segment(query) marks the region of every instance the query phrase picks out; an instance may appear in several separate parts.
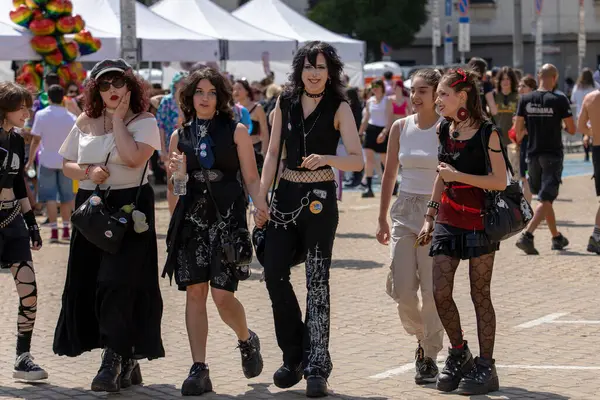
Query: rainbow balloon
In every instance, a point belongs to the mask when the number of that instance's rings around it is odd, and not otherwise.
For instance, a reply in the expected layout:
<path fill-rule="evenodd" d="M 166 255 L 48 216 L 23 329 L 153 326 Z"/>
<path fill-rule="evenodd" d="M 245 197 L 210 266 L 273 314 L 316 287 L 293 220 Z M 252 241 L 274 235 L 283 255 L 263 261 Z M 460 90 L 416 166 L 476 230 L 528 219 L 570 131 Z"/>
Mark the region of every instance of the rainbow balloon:
<path fill-rule="evenodd" d="M 31 39 L 31 45 L 34 51 L 38 53 L 43 55 L 51 53 L 58 48 L 58 44 L 56 38 L 52 36 L 36 36 Z"/>
<path fill-rule="evenodd" d="M 14 10 L 10 11 L 9 16 L 12 22 L 23 27 L 28 28 L 33 18 L 33 14 L 31 10 L 25 5 L 20 5 Z"/>
<path fill-rule="evenodd" d="M 72 3 L 68 0 L 51 0 L 46 6 L 46 11 L 50 17 L 55 18 L 62 16 L 66 16 L 71 14 L 72 10 Z"/>
<path fill-rule="evenodd" d="M 12 3 L 13 3 L 13 7 L 17 8 L 22 5 L 25 5 L 25 0 L 13 0 Z"/>
<path fill-rule="evenodd" d="M 77 33 L 84 29 L 85 25 L 85 23 L 83 19 L 80 15 L 77 15 L 73 16 L 75 23 L 75 25 L 72 32 L 75 33 Z"/>
<path fill-rule="evenodd" d="M 46 5 L 47 1 L 48 0 L 25 0 L 25 4 L 31 9 L 40 8 L 45 5 Z"/>
<path fill-rule="evenodd" d="M 58 49 L 49 54 L 44 56 L 43 59 L 48 65 L 56 67 L 57 66 L 61 65 L 64 59 L 63 58 L 62 52 Z"/>
<path fill-rule="evenodd" d="M 55 22 L 47 18 L 39 20 L 35 20 L 30 23 L 29 28 L 32 34 L 38 36 L 42 36 L 51 35 L 55 32 L 56 26 Z"/>
<path fill-rule="evenodd" d="M 81 55 L 86 55 L 91 54 L 97 51 L 101 48 L 101 41 L 97 39 L 93 38 L 90 32 L 86 30 L 82 30 L 74 36 L 74 40 L 78 43 L 79 47 L 79 51 Z"/>
<path fill-rule="evenodd" d="M 73 32 L 75 27 L 75 18 L 71 16 L 62 16 L 56 23 L 56 28 L 60 33 L 64 34 L 68 34 Z"/>
<path fill-rule="evenodd" d="M 68 62 L 74 61 L 79 55 L 79 49 L 78 44 L 72 41 L 65 41 L 64 39 L 61 41 L 59 41 L 59 49 L 61 50 L 64 60 Z"/>

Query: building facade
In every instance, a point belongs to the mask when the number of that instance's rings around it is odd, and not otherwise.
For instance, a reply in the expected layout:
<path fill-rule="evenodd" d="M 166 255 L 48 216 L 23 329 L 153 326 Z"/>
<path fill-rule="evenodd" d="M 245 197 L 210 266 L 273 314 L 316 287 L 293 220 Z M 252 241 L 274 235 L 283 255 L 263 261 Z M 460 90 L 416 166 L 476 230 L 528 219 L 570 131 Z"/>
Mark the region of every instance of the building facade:
<path fill-rule="evenodd" d="M 467 60 L 474 55 L 487 59 L 489 66 L 513 65 L 514 0 L 471 0 L 470 13 L 471 52 L 464 54 Z M 576 79 L 578 75 L 578 58 L 579 0 L 544 0 L 541 14 L 543 29 L 543 61 L 555 64 L 559 69 L 563 78 L 569 77 Z M 431 17 L 418 34 L 410 47 L 394 50 L 391 55 L 392 60 L 405 65 L 428 65 L 432 63 L 432 28 Z M 596 69 L 600 61 L 600 0 L 585 0 L 585 25 L 587 38 L 586 55 L 582 66 Z M 523 60 L 523 68 L 526 73 L 535 73 L 535 0 L 522 0 L 522 24 L 524 49 Z M 460 54 L 457 49 L 458 17 L 458 0 L 452 0 L 452 28 L 454 48 L 454 62 L 460 62 Z M 438 0 L 442 38 L 442 46 L 437 48 L 437 59 L 440 64 L 444 59 L 444 28 L 448 19 L 445 16 L 445 0 Z M 432 9 L 433 0 L 429 0 L 429 9 Z"/>

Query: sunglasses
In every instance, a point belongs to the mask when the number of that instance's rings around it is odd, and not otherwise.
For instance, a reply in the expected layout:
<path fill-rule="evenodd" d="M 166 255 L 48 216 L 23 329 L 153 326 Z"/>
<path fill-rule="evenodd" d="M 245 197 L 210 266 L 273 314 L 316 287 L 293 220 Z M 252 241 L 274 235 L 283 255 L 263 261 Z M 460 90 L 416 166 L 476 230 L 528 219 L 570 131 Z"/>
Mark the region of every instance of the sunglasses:
<path fill-rule="evenodd" d="M 126 82 L 124 77 L 117 77 L 110 80 L 112 81 L 104 80 L 99 82 L 98 85 L 100 92 L 105 92 L 109 90 L 111 85 L 115 88 L 119 89 L 125 86 Z"/>

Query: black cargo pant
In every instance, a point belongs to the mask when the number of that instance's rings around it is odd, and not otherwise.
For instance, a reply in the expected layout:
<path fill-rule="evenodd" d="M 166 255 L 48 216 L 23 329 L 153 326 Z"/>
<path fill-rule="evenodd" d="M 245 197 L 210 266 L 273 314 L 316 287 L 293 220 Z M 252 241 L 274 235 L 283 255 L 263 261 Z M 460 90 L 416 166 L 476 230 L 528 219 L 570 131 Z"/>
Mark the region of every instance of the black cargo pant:
<path fill-rule="evenodd" d="M 267 287 L 272 303 L 277 341 L 283 352 L 283 362 L 289 366 L 303 365 L 305 376 L 318 375 L 327 378 L 332 370 L 332 364 L 329 352 L 330 320 L 330 304 L 329 273 L 334 239 L 338 223 L 338 214 L 335 182 L 297 183 L 281 180 L 275 196 L 275 201 L 265 239 L 265 277 Z M 299 304 L 290 281 L 290 269 L 301 254 L 306 256 L 306 280 L 307 294 L 305 320 L 303 323 Z"/>

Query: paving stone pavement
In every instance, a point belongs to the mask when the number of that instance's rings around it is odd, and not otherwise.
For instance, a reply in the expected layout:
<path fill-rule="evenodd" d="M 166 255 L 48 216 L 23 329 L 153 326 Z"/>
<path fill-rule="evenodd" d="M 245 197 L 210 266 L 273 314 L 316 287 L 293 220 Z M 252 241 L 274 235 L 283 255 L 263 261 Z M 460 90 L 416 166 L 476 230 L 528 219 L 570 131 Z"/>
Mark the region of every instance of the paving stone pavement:
<path fill-rule="evenodd" d="M 564 252 L 551 252 L 549 232 L 543 226 L 535 238 L 541 256 L 524 256 L 515 249 L 514 238 L 505 242 L 497 256 L 492 291 L 497 318 L 496 357 L 502 390 L 492 395 L 473 397 L 488 399 L 597 399 L 600 344 L 598 340 L 600 329 L 597 303 L 600 274 L 600 257 L 586 252 L 586 245 L 593 226 L 593 217 L 598 204 L 589 177 L 567 178 L 555 207 L 560 228 L 572 243 Z M 454 394 L 439 394 L 432 385 L 419 387 L 414 384 L 412 363 L 416 342 L 403 331 L 393 302 L 384 292 L 389 262 L 389 251 L 374 239 L 379 199 L 360 199 L 358 193 L 345 194 L 340 206 L 340 221 L 331 274 L 332 309 L 331 346 L 334 368 L 330 381 L 333 399 L 363 400 L 459 398 Z M 110 398 L 167 399 L 180 397 L 180 386 L 191 364 L 184 321 L 185 295 L 161 279 L 164 302 L 163 337 L 167 356 L 163 359 L 141 363 L 145 385 L 122 391 L 120 395 L 97 394 L 88 390 L 99 365 L 100 350 L 75 358 L 57 357 L 52 352 L 52 339 L 59 311 L 68 254 L 68 244 L 46 245 L 35 257 L 39 289 L 39 311 L 33 342 L 33 355 L 51 374 L 47 382 L 35 384 L 14 382 L 11 377 L 14 356 L 17 295 L 8 271 L 1 272 L 0 291 L 3 297 L 0 312 L 0 399 L 87 399 Z M 270 303 L 264 284 L 259 281 L 260 270 L 256 264 L 254 277 L 240 285 L 238 295 L 245 307 L 250 327 L 260 335 L 265 363 L 263 375 L 250 381 L 243 377 L 235 336 L 223 323 L 209 298 L 209 319 L 208 360 L 216 393 L 204 395 L 205 399 L 299 399 L 305 397 L 302 383 L 285 392 L 272 386 L 272 373 L 280 366 L 281 356 L 275 340 Z M 467 265 L 463 262 L 456 277 L 455 298 L 461 313 L 463 328 L 474 352 L 478 350 L 474 313 L 469 293 Z M 168 220 L 167 203 L 159 202 L 157 208 L 160 262 L 165 260 L 164 234 Z M 304 299 L 303 267 L 297 267 L 292 277 L 298 295 Z M 569 313 L 564 315 L 552 315 L 527 327 L 516 326 L 556 313 Z"/>

